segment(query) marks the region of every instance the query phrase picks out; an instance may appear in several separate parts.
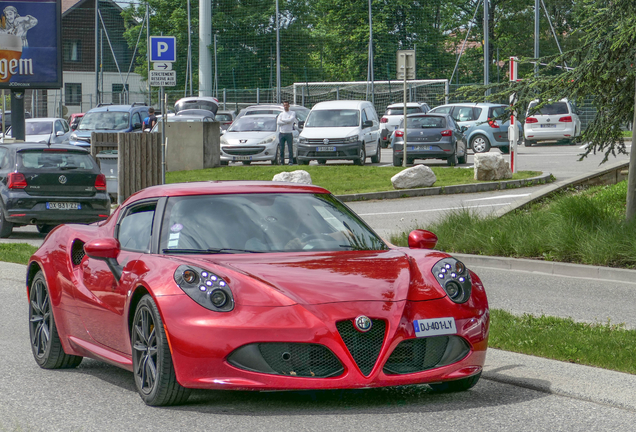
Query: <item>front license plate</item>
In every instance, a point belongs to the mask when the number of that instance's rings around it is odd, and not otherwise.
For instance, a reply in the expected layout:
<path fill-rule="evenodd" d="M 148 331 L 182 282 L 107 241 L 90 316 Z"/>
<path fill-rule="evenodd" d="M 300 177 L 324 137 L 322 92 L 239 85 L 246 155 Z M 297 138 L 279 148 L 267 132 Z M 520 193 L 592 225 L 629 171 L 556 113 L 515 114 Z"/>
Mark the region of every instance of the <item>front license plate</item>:
<path fill-rule="evenodd" d="M 72 202 L 47 202 L 46 205 L 47 209 L 66 210 L 77 210 L 81 209 L 81 204 Z"/>
<path fill-rule="evenodd" d="M 448 317 L 444 318 L 440 318 L 417 320 L 413 321 L 416 337 L 424 337 L 440 335 L 456 334 L 457 331 L 454 317 Z"/>
<path fill-rule="evenodd" d="M 251 160 L 251 156 L 234 156 L 233 159 L 234 161 L 238 161 Z"/>
<path fill-rule="evenodd" d="M 336 148 L 335 147 L 327 146 L 320 146 L 322 147 L 317 147 L 317 151 L 322 152 L 335 152 L 336 150 Z"/>
<path fill-rule="evenodd" d="M 432 146 L 411 146 L 407 149 L 412 150 L 432 150 Z"/>
<path fill-rule="evenodd" d="M 544 124 L 540 125 L 541 127 L 542 128 L 556 128 L 556 124 Z"/>

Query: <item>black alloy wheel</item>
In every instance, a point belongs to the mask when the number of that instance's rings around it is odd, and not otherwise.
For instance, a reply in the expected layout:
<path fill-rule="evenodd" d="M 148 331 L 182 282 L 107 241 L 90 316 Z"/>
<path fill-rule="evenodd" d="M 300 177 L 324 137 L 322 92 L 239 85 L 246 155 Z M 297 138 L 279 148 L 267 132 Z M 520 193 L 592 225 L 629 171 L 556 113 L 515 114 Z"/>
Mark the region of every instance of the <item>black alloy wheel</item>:
<path fill-rule="evenodd" d="M 371 156 L 371 162 L 374 163 L 380 163 L 381 153 L 381 149 L 380 140 L 378 140 L 376 151 L 376 154 L 373 156 Z"/>
<path fill-rule="evenodd" d="M 29 331 L 32 351 L 35 361 L 41 368 L 50 369 L 75 368 L 82 362 L 82 356 L 68 355 L 63 350 L 56 326 L 50 300 L 49 291 L 43 274 L 40 270 L 34 278 L 29 291 Z"/>
<path fill-rule="evenodd" d="M 360 148 L 359 154 L 357 159 L 354 160 L 354 164 L 360 166 L 364 166 L 366 162 L 366 154 L 364 146 L 364 142 Z"/>
<path fill-rule="evenodd" d="M 131 342 L 133 358 L 133 372 L 137 389 L 141 397 L 147 405 L 154 406 L 172 405 L 184 403 L 188 398 L 191 391 L 183 387 L 177 382 L 167 338 L 157 306 L 150 295 L 145 295 L 137 305 L 131 331 Z"/>
<path fill-rule="evenodd" d="M 437 384 L 428 384 L 435 392 L 446 393 L 454 392 L 465 391 L 475 386 L 479 380 L 481 376 L 481 372 L 477 374 L 470 377 L 448 382 L 441 383 Z"/>

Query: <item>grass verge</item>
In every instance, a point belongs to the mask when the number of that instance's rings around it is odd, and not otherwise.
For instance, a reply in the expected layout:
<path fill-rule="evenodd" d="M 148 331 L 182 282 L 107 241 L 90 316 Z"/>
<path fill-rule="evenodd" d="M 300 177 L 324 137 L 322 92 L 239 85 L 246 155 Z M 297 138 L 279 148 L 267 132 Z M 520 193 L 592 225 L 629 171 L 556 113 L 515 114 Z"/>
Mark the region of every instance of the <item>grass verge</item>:
<path fill-rule="evenodd" d="M 38 248 L 34 246 L 28 244 L 22 243 L 7 243 L 3 244 L 0 244 L 0 261 L 22 264 L 27 265 L 30 257 Z"/>
<path fill-rule="evenodd" d="M 489 347 L 568 362 L 603 368 L 632 374 L 636 374 L 636 364 L 633 360 L 636 355 L 636 331 L 625 329 L 623 325 L 607 323 L 579 323 L 572 320 L 547 316 L 536 317 L 531 315 L 516 316 L 502 310 L 492 309 L 491 314 L 491 324 L 489 340 Z"/>
<path fill-rule="evenodd" d="M 625 223 L 625 211 L 627 187 L 626 181 L 615 185 L 595 187 L 584 190 L 571 190 L 522 210 L 497 218 L 480 216 L 466 209 L 450 212 L 445 219 L 424 228 L 435 232 L 440 239 L 437 248 L 449 252 L 525 258 L 622 268 L 636 268 L 636 222 Z M 398 245 L 407 245 L 407 233 L 391 237 L 391 242 Z"/>
<path fill-rule="evenodd" d="M 394 190 L 390 178 L 405 168 L 400 167 L 386 166 L 355 166 L 351 165 L 317 166 L 287 166 L 255 165 L 253 166 L 230 166 L 208 169 L 171 172 L 166 173 L 166 183 L 172 183 L 217 180 L 260 180 L 271 181 L 274 175 L 283 172 L 289 172 L 301 169 L 306 171 L 310 174 L 313 184 L 323 187 L 336 195 L 387 191 Z M 434 187 L 464 184 L 483 183 L 474 179 L 474 168 L 461 168 L 431 167 L 437 178 Z M 534 177 L 540 175 L 540 172 L 530 171 L 522 171 L 513 175 L 514 180 Z"/>

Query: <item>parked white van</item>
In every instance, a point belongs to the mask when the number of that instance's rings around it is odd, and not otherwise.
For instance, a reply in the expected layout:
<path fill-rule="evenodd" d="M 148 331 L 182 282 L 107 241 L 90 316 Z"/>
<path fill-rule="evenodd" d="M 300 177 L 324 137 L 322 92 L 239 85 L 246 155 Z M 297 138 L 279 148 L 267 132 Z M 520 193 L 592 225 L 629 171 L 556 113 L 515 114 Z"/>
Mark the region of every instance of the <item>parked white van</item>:
<path fill-rule="evenodd" d="M 367 101 L 351 101 L 339 100 L 318 103 L 311 109 L 299 138 L 297 158 L 299 164 L 307 165 L 312 160 L 317 160 L 319 164 L 324 164 L 329 160 L 351 160 L 357 165 L 364 165 L 367 157 L 371 158 L 372 163 L 379 163 L 381 154 L 380 141 L 380 126 L 378 116 L 372 103 Z"/>

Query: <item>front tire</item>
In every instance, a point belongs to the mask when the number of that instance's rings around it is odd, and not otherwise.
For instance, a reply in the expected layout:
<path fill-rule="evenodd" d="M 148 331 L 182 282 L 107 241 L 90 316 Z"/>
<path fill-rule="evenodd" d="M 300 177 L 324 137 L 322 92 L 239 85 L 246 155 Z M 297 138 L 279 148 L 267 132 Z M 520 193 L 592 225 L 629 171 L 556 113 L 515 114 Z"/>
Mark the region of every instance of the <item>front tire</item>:
<path fill-rule="evenodd" d="M 280 146 L 277 146 L 275 154 L 274 159 L 272 159 L 272 165 L 279 165 L 280 163 Z"/>
<path fill-rule="evenodd" d="M 471 147 L 475 153 L 485 153 L 489 151 L 491 147 L 489 140 L 485 136 L 481 135 L 475 135 L 471 140 Z"/>
<path fill-rule="evenodd" d="M 140 301 L 136 308 L 131 331 L 131 341 L 133 357 L 133 372 L 137 389 L 141 397 L 148 406 L 155 406 L 173 405 L 184 403 L 189 397 L 191 390 L 181 386 L 177 381 L 165 330 L 157 306 L 150 295 L 145 295 Z"/>
<path fill-rule="evenodd" d="M 354 164 L 360 166 L 364 166 L 366 162 L 366 154 L 364 146 L 364 144 L 363 144 L 360 149 L 358 158 L 354 160 Z"/>
<path fill-rule="evenodd" d="M 435 392 L 445 393 L 465 391 L 475 386 L 479 380 L 481 376 L 481 372 L 477 374 L 470 377 L 458 380 L 436 384 L 428 384 Z"/>
<path fill-rule="evenodd" d="M 380 141 L 378 141 L 376 152 L 377 153 L 373 156 L 371 156 L 371 162 L 374 163 L 380 163 L 381 151 Z"/>
<path fill-rule="evenodd" d="M 242 161 L 242 164 L 245 165 L 250 165 L 251 163 L 251 161 Z"/>
<path fill-rule="evenodd" d="M 54 318 L 47 284 L 42 271 L 39 271 L 34 278 L 29 291 L 29 329 L 32 352 L 36 362 L 42 369 L 54 369 L 75 368 L 82 362 L 82 356 L 69 355 L 64 352 L 57 330 Z"/>

